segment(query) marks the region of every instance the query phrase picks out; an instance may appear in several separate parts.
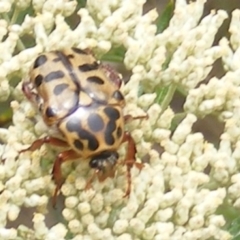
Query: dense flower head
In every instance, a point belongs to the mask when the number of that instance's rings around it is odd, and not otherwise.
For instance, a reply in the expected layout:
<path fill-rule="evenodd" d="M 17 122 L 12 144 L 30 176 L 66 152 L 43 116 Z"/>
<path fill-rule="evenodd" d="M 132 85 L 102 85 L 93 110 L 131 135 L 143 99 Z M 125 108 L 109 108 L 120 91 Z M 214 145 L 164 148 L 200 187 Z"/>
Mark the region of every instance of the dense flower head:
<path fill-rule="evenodd" d="M 22 1 L 6 0 L 0 2 L 0 52 L 0 101 L 3 102 L 12 97 L 11 107 L 13 111 L 12 125 L 7 128 L 0 128 L 0 155 L 5 164 L 0 164 L 0 239 L 42 239 L 46 240 L 65 239 L 81 240 L 92 239 L 154 239 L 158 240 L 231 239 L 231 234 L 224 230 L 226 219 L 216 211 L 226 203 L 238 209 L 240 208 L 240 150 L 240 115 L 240 69 L 239 65 L 240 51 L 239 33 L 240 23 L 240 9 L 233 11 L 229 29 L 230 39 L 224 38 L 217 45 L 212 44 L 219 28 L 228 16 L 224 10 L 212 11 L 203 18 L 204 0 L 188 3 L 184 0 L 177 0 L 174 12 L 168 27 L 161 33 L 157 32 L 156 20 L 158 16 L 156 9 L 143 13 L 144 0 L 121 0 L 87 1 L 85 8 L 79 8 L 75 0 L 44 0 Z M 51 134 L 38 112 L 24 96 L 21 90 L 22 81 L 28 77 L 28 72 L 34 60 L 41 52 L 65 48 L 72 46 L 83 49 L 90 48 L 98 58 L 119 46 L 125 49 L 123 62 L 126 68 L 132 72 L 129 81 L 121 87 L 127 103 L 123 113 L 135 116 L 148 115 L 148 119 L 134 120 L 127 124 L 126 128 L 132 135 L 136 144 L 138 162 L 147 159 L 141 171 L 134 166 L 131 170 L 132 180 L 130 198 L 123 198 L 127 184 L 126 173 L 126 166 L 120 162 L 117 166 L 116 176 L 101 182 L 94 180 L 90 189 L 85 190 L 86 183 L 92 173 L 86 160 L 82 160 L 64 163 L 62 170 L 66 180 L 61 189 L 64 198 L 63 211 L 52 209 L 48 204 L 55 188 L 50 172 L 58 149 L 44 145 L 39 150 L 17 154 L 21 150 L 30 145 L 35 139 Z M 197 120 L 211 114 L 225 124 L 218 147 L 206 140 L 203 134 L 192 130 L 193 125 Z M 179 116 L 169 105 L 170 99 L 177 87 L 184 90 L 186 97 L 181 122 L 173 129 L 173 122 Z M 222 78 L 213 77 L 207 82 L 202 82 L 212 69 L 213 63 L 221 57 L 226 74 Z M 27 222 L 32 221 L 32 227 L 22 224 L 15 228 L 9 226 L 22 216 L 21 212 L 31 208 L 34 212 Z M 165 88 L 169 89 L 162 103 L 158 104 L 156 89 Z M 126 152 L 126 143 L 118 151 L 123 161 Z M 81 20 L 73 26 L 68 19 L 73 16 Z M 21 23 L 16 20 L 21 13 L 25 13 Z M 62 216 L 53 220 L 54 224 L 47 223 L 57 214 Z M 15 88 L 13 81 L 17 76 L 18 83 Z M 31 5 L 32 14 L 26 12 Z M 46 215 L 49 210 L 52 216 Z"/>

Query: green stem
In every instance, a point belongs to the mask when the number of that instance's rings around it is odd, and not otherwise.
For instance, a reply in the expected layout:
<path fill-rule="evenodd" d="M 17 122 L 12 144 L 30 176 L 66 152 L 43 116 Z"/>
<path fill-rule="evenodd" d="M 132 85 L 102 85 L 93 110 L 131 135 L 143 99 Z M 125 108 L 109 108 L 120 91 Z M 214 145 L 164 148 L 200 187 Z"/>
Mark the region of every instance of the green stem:
<path fill-rule="evenodd" d="M 182 113 L 177 113 L 174 115 L 174 119 L 177 121 L 180 121 L 186 117 L 187 113 L 185 112 L 180 112 Z"/>
<path fill-rule="evenodd" d="M 182 95 L 186 97 L 188 93 L 188 91 L 181 86 L 179 84 L 177 91 Z"/>
<path fill-rule="evenodd" d="M 9 23 L 10 25 L 15 24 L 15 23 L 17 19 L 19 14 L 19 10 L 15 7 L 13 14 Z"/>
<path fill-rule="evenodd" d="M 163 113 L 166 110 L 172 100 L 172 99 L 177 87 L 176 84 L 172 84 L 169 88 L 167 93 L 164 98 L 161 105 L 162 111 Z"/>
<path fill-rule="evenodd" d="M 13 15 L 11 19 L 10 21 L 10 19 L 8 15 L 9 14 L 3 13 L 2 14 L 2 18 L 6 20 L 9 24 L 10 25 L 14 24 L 18 16 L 19 11 L 15 8 Z M 17 41 L 17 47 L 19 51 L 20 49 L 20 51 L 25 49 L 25 47 L 23 43 L 20 39 L 20 37 Z"/>
<path fill-rule="evenodd" d="M 171 126 L 171 130 L 174 131 L 175 131 L 178 126 L 182 120 L 186 117 L 187 113 L 186 112 L 182 112 L 180 113 L 176 113 L 172 121 Z"/>
<path fill-rule="evenodd" d="M 109 56 L 104 56 L 100 59 L 103 61 L 115 62 L 120 63 L 123 61 L 123 57 L 122 56 L 112 55 L 107 55 Z"/>
<path fill-rule="evenodd" d="M 14 24 L 16 22 L 19 15 L 19 9 L 15 7 L 10 23 L 10 24 Z M 20 38 L 17 40 L 17 48 L 20 52 L 21 51 L 25 49 L 25 47 L 23 43 Z"/>
<path fill-rule="evenodd" d="M 25 49 L 25 47 L 23 43 L 20 38 L 17 40 L 17 48 L 20 52 L 21 51 Z"/>
<path fill-rule="evenodd" d="M 9 14 L 3 13 L 1 14 L 3 19 L 7 21 L 9 23 L 10 23 L 10 19 L 8 15 Z"/>

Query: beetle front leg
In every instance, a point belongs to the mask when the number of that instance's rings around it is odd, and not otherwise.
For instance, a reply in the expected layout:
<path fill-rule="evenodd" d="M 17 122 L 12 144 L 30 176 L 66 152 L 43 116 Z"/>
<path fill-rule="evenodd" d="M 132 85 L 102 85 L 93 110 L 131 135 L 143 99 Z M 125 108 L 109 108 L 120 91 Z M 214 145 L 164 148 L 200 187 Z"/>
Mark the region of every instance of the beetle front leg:
<path fill-rule="evenodd" d="M 44 144 L 46 143 L 52 145 L 61 147 L 65 147 L 69 145 L 65 142 L 65 141 L 54 137 L 46 136 L 46 137 L 35 140 L 30 146 L 30 147 L 27 148 L 20 151 L 19 150 L 19 154 L 20 154 L 27 151 L 34 151 L 38 149 Z"/>
<path fill-rule="evenodd" d="M 38 95 L 32 91 L 33 90 L 29 87 L 30 83 L 31 82 L 23 82 L 22 85 L 22 90 L 25 95 L 29 101 L 34 103 L 37 104 L 38 104 Z"/>
<path fill-rule="evenodd" d="M 137 163 L 136 160 L 135 153 L 136 155 L 136 146 L 134 141 L 130 133 L 129 132 L 125 132 L 124 135 L 122 142 L 128 142 L 127 153 L 124 163 L 126 164 L 127 170 L 127 180 L 128 184 L 126 192 L 124 196 L 124 197 L 128 197 L 130 193 L 131 189 L 131 169 L 133 166 L 134 165 L 140 170 L 145 166 L 141 163 Z"/>
<path fill-rule="evenodd" d="M 27 99 L 31 101 L 32 99 L 33 94 L 30 88 L 29 87 L 29 82 L 26 82 L 26 81 L 22 83 L 22 90 L 25 95 L 27 98 Z"/>

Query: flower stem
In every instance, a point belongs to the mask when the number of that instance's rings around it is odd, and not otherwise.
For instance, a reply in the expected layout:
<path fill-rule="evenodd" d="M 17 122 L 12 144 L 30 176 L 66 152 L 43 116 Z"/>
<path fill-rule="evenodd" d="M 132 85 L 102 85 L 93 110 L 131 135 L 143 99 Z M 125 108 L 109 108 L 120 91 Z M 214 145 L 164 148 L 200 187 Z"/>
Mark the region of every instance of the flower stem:
<path fill-rule="evenodd" d="M 3 19 L 4 19 L 10 24 L 8 25 L 14 24 L 14 23 L 17 18 L 18 14 L 18 10 L 15 9 L 12 17 L 10 21 L 10 19 L 8 15 L 9 14 L 3 13 L 1 14 Z M 19 51 L 20 49 L 20 51 L 25 49 L 25 47 L 23 43 L 20 38 L 19 36 L 19 39 L 17 41 L 17 47 Z"/>
<path fill-rule="evenodd" d="M 10 19 L 8 15 L 9 14 L 3 13 L 1 14 L 3 19 L 4 19 L 9 23 L 10 23 Z"/>
<path fill-rule="evenodd" d="M 162 112 L 164 112 L 166 110 L 170 103 L 172 99 L 177 87 L 176 84 L 172 84 L 169 88 L 167 93 L 164 98 L 161 104 Z"/>
<path fill-rule="evenodd" d="M 16 6 L 15 8 L 10 22 L 10 24 L 15 24 L 15 22 L 16 22 L 19 15 L 19 10 Z M 21 51 L 25 49 L 25 47 L 23 43 L 20 38 L 20 35 L 19 38 L 17 41 L 17 48 L 20 52 Z"/>
<path fill-rule="evenodd" d="M 25 47 L 23 43 L 20 38 L 17 40 L 17 48 L 20 52 L 21 51 L 25 49 Z"/>
<path fill-rule="evenodd" d="M 15 8 L 10 21 L 9 23 L 10 25 L 15 24 L 15 23 L 17 19 L 19 14 L 19 10 L 15 7 Z"/>

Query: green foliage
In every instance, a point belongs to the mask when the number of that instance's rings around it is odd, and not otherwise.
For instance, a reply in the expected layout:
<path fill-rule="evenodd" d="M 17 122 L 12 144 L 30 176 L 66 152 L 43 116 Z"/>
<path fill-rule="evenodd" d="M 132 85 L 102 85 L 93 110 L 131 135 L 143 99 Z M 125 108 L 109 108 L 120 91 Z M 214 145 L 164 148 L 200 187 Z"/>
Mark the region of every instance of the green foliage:
<path fill-rule="evenodd" d="M 169 25 L 170 19 L 172 18 L 174 10 L 175 5 L 173 0 L 169 0 L 169 2 L 161 15 L 159 15 L 158 19 L 156 21 L 157 29 L 157 33 L 160 33 L 164 31 Z"/>
<path fill-rule="evenodd" d="M 124 58 L 125 52 L 125 48 L 122 46 L 117 47 L 119 48 L 113 48 L 100 59 L 103 61 L 108 61 L 113 62 L 122 63 Z"/>
<path fill-rule="evenodd" d="M 77 0 L 78 4 L 78 5 L 80 8 L 85 7 L 87 0 Z"/>
<path fill-rule="evenodd" d="M 10 101 L 6 101 L 8 102 L 1 102 L 0 105 L 0 127 L 4 127 L 8 126 L 11 122 L 12 118 L 12 109 L 10 107 Z"/>
<path fill-rule="evenodd" d="M 169 89 L 169 86 L 166 86 L 168 87 L 157 88 L 155 92 L 156 92 L 157 96 L 155 101 L 157 102 L 155 103 L 161 104 L 163 100 L 167 94 Z"/>
<path fill-rule="evenodd" d="M 240 217 L 239 217 L 234 220 L 232 222 L 228 230 L 229 230 L 229 231 L 233 236 L 233 240 L 240 240 Z"/>

